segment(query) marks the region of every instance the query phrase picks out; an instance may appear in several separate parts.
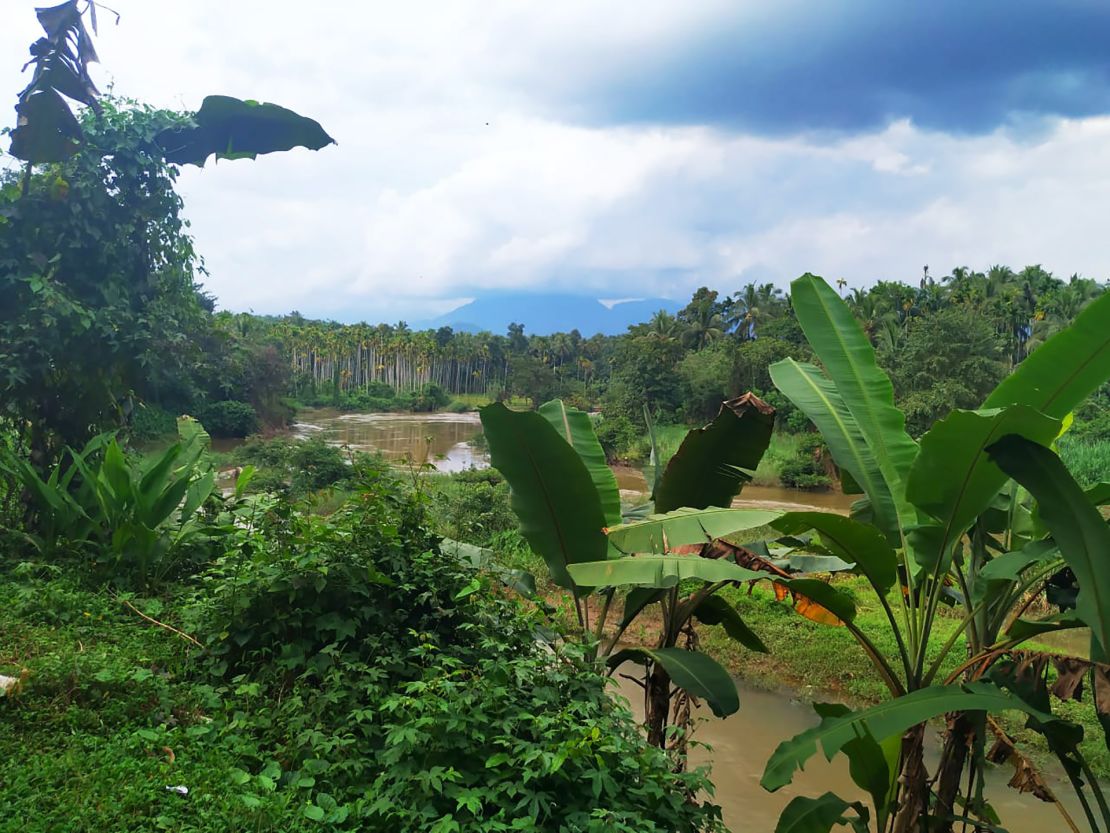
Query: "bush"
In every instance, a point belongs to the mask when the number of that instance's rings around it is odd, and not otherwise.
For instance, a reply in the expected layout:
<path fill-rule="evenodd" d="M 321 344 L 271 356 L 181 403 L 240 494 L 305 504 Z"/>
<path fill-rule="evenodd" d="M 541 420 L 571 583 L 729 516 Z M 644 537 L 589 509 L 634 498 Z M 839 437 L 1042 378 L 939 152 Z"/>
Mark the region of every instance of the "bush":
<path fill-rule="evenodd" d="M 167 436 L 176 434 L 177 428 L 176 417 L 172 414 L 156 404 L 140 403 L 133 411 L 130 424 L 130 436 L 133 440 L 141 442 L 161 439 Z"/>
<path fill-rule="evenodd" d="M 319 438 L 296 440 L 285 438 L 266 439 L 255 437 L 250 439 L 234 452 L 237 463 L 254 465 L 258 470 L 251 484 L 251 491 L 282 491 L 287 488 L 293 496 L 298 496 L 339 484 L 351 477 L 351 469 L 342 451 Z"/>
<path fill-rule="evenodd" d="M 799 443 L 794 455 L 779 465 L 779 477 L 783 486 L 799 489 L 815 489 L 826 488 L 832 483 L 825 473 L 824 456 L 824 445 L 819 435 L 806 435 Z"/>
<path fill-rule="evenodd" d="M 650 452 L 650 444 L 645 441 L 644 435 L 645 429 L 623 415 L 604 415 L 594 423 L 597 437 L 610 463 L 621 461 L 644 461 Z"/>
<path fill-rule="evenodd" d="M 199 410 L 198 419 L 213 437 L 245 437 L 257 431 L 259 427 L 258 415 L 253 407 L 249 403 L 232 400 L 208 403 Z"/>
<path fill-rule="evenodd" d="M 535 641 L 536 619 L 508 597 L 482 592 L 474 572 L 440 550 L 424 524 L 420 497 L 402 495 L 392 473 L 380 471 L 363 485 L 358 500 L 326 521 L 280 510 L 257 548 L 233 552 L 213 571 L 200 595 L 204 616 L 197 628 L 211 648 L 215 696 L 227 698 L 225 718 L 249 733 L 258 758 L 251 771 L 281 760 L 269 779 L 280 790 L 298 789 L 307 812 L 347 830 L 699 831 L 720 829 L 718 808 L 686 798 L 708 786 L 703 772 L 675 776 L 664 753 L 645 744 L 625 709 L 609 696 L 604 679 L 575 649 L 546 650 Z"/>

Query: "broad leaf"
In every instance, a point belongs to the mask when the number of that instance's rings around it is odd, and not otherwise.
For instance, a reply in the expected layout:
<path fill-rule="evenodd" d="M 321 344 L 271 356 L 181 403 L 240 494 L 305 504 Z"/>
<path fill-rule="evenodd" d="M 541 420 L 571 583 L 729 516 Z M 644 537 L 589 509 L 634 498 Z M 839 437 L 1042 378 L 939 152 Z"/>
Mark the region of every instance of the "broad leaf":
<path fill-rule="evenodd" d="M 499 402 L 480 409 L 480 416 L 490 451 L 491 465 L 505 477 L 511 487 L 511 505 L 520 522 L 522 534 L 534 551 L 543 557 L 555 584 L 572 590 L 575 585 L 566 569 L 569 564 L 600 561 L 606 558 L 608 546 L 604 532 L 605 518 L 591 477 L 580 457 L 543 416 L 534 412 L 513 412 Z"/>
<path fill-rule="evenodd" d="M 258 155 L 301 147 L 317 150 L 335 142 L 317 122 L 278 105 L 218 95 L 206 96 L 191 126 L 170 128 L 158 134 L 154 139 L 162 149 L 167 163 L 203 165 L 212 154 L 225 159 L 254 158 Z"/>
<path fill-rule="evenodd" d="M 939 522 L 942 531 L 937 539 L 938 552 L 917 552 L 920 565 L 933 570 L 939 563 L 942 571 L 946 568 L 951 548 L 984 510 L 1007 481 L 1007 475 L 984 454 L 987 447 L 1003 436 L 1017 434 L 1042 444 L 1049 444 L 1059 434 L 1060 422 L 1023 405 L 1015 405 L 1007 408 L 981 411 L 955 410 L 939 421 L 920 439 L 920 451 L 911 468 L 907 486 L 907 495 L 910 501 Z"/>
<path fill-rule="evenodd" d="M 727 635 L 748 649 L 762 653 L 769 653 L 769 650 L 759 637 L 746 624 L 737 609 L 716 595 L 710 595 L 699 604 L 693 613 L 694 618 L 705 624 L 722 626 Z"/>
<path fill-rule="evenodd" d="M 878 829 L 884 829 L 890 799 L 895 786 L 895 779 L 901 748 L 901 738 L 897 735 L 884 739 L 881 743 L 862 725 L 857 738 L 845 744 L 841 750 L 849 762 L 849 773 L 854 783 L 870 795 L 879 820 Z M 828 704 L 814 703 L 814 709 L 821 718 L 838 718 L 851 714 L 851 709 L 842 704 Z"/>
<path fill-rule="evenodd" d="M 735 535 L 748 530 L 761 530 L 782 514 L 776 511 L 720 508 L 702 509 L 682 508 L 665 514 L 654 514 L 641 521 L 616 526 L 606 530 L 610 541 L 618 550 L 627 553 L 663 553 L 676 546 L 706 543 L 711 540 Z"/>
<path fill-rule="evenodd" d="M 720 664 L 704 653 L 676 648 L 664 648 L 654 649 L 638 647 L 622 650 L 610 657 L 607 663 L 612 670 L 629 660 L 645 664 L 650 660 L 662 666 L 676 685 L 695 697 L 705 700 L 717 717 L 725 717 L 739 710 L 739 697 L 734 680 Z"/>
<path fill-rule="evenodd" d="M 624 557 L 587 563 L 576 563 L 568 565 L 568 571 L 577 584 L 590 587 L 631 585 L 658 588 L 674 587 L 681 581 L 687 579 L 698 579 L 708 582 L 731 581 L 748 581 L 766 578 L 766 574 L 746 569 L 726 560 L 704 558 L 697 556 L 660 556 L 644 555 Z"/>
<path fill-rule="evenodd" d="M 775 828 L 775 833 L 829 833 L 833 826 L 846 823 L 845 815 L 852 805 L 831 792 L 827 792 L 816 798 L 799 796 L 794 798 L 784 809 Z"/>
<path fill-rule="evenodd" d="M 875 589 L 884 596 L 897 581 L 897 555 L 885 538 L 875 527 L 865 525 L 846 517 L 829 513 L 811 512 L 791 512 L 772 522 L 772 526 L 787 535 L 795 535 L 812 529 L 817 531 L 825 548 L 832 554 L 851 564 L 866 577 Z"/>
<path fill-rule="evenodd" d="M 1086 627 L 1086 623 L 1071 611 L 1056 614 L 1037 620 L 1016 619 L 1007 630 L 1007 636 L 1014 640 L 1028 640 L 1049 633 Z"/>
<path fill-rule="evenodd" d="M 1030 354 L 986 399 L 983 408 L 996 408 L 1014 404 L 1024 404 L 1053 418 L 1062 419 L 1110 377 L 1110 293 L 1104 293 L 1082 310 L 1072 323 Z"/>
<path fill-rule="evenodd" d="M 713 506 L 728 507 L 757 467 L 769 444 L 774 425 L 775 410 L 750 393 L 724 402 L 716 418 L 709 425 L 689 432 L 668 464 L 652 496 L 658 513 L 666 513 L 682 507 L 705 508 Z"/>
<path fill-rule="evenodd" d="M 779 745 L 767 763 L 761 783 L 766 790 L 775 791 L 791 782 L 795 773 L 821 748 L 827 760 L 831 760 L 846 744 L 859 737 L 862 729 L 874 736 L 885 738 L 902 734 L 912 727 L 951 711 L 982 711 L 996 713 L 1007 710 L 1019 710 L 1044 723 L 1063 723 L 1052 715 L 1038 711 L 1020 699 L 989 683 L 975 682 L 962 685 L 936 686 L 920 689 L 861 711 L 824 719 L 819 725 L 803 732 Z"/>
<path fill-rule="evenodd" d="M 587 413 L 567 406 L 562 400 L 555 399 L 543 405 L 537 410 L 575 450 L 586 467 L 597 491 L 605 518 L 606 526 L 614 526 L 621 523 L 621 510 L 619 490 L 614 473 L 608 465 L 603 451 L 594 431 L 590 417 Z"/>
<path fill-rule="evenodd" d="M 917 445 L 905 432 L 905 416 L 894 404 L 893 387 L 889 378 L 877 365 L 874 349 L 849 307 L 823 279 L 808 273 L 791 283 L 791 303 L 808 341 L 865 438 L 904 528 L 915 523 L 916 513 L 905 501 L 905 486 L 910 467 L 917 453 Z M 866 489 L 868 485 L 849 468 L 858 485 Z M 875 494 L 868 492 L 873 503 L 877 503 Z"/>
<path fill-rule="evenodd" d="M 769 372 L 776 387 L 802 411 L 819 430 L 838 466 L 849 473 L 853 482 L 865 493 L 874 522 L 894 545 L 901 542 L 900 521 L 895 497 L 858 423 L 845 404 L 835 385 L 814 365 L 788 358 L 769 366 Z"/>
<path fill-rule="evenodd" d="M 1050 530 L 1064 560 L 1075 574 L 1079 588 L 1075 612 L 1091 628 L 1093 641 L 1107 654 L 1110 650 L 1110 528 L 1056 455 L 1051 450 L 1018 436 L 1007 436 L 987 450 L 1000 467 L 1027 489 L 1037 501 L 1041 517 Z"/>

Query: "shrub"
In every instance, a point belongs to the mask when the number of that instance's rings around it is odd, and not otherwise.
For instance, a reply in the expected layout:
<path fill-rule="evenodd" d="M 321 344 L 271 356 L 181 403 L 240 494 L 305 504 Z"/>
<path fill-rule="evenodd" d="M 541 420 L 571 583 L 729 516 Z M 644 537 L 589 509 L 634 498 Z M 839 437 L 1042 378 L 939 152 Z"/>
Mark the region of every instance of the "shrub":
<path fill-rule="evenodd" d="M 824 445 L 819 435 L 811 434 L 805 436 L 798 444 L 795 454 L 779 465 L 779 475 L 782 485 L 790 488 L 805 489 L 827 488 L 832 483 L 825 473 L 824 456 Z"/>
<path fill-rule="evenodd" d="M 156 440 L 176 433 L 177 427 L 176 417 L 172 414 L 156 404 L 140 403 L 133 411 L 130 424 L 130 435 L 132 439 L 139 442 Z"/>
<path fill-rule="evenodd" d="M 279 790 L 298 789 L 307 814 L 347 830 L 699 831 L 720 829 L 718 808 L 688 798 L 709 786 L 703 772 L 673 775 L 666 754 L 645 744 L 624 708 L 607 694 L 605 679 L 580 655 L 566 648 L 551 652 L 535 641 L 538 620 L 512 599 L 483 591 L 476 573 L 439 549 L 425 526 L 420 496 L 402 494 L 392 473 L 380 469 L 362 482 L 359 497 L 327 521 L 277 508 L 255 547 L 237 549 L 214 569 L 200 592 L 196 629 L 211 648 L 214 700 L 225 700 L 225 714 L 218 723 L 248 734 L 257 758 L 250 771 L 281 761 L 268 777 Z"/>
<path fill-rule="evenodd" d="M 234 400 L 228 400 L 207 404 L 199 410 L 198 419 L 213 437 L 245 437 L 257 431 L 259 426 L 258 416 L 253 406 L 248 403 Z"/>

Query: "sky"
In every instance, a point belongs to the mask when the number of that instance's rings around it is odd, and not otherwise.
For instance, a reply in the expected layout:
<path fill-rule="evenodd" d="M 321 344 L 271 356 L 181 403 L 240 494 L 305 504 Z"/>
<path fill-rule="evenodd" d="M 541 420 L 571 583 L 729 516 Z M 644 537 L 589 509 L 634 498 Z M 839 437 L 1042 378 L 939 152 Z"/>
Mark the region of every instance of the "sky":
<path fill-rule="evenodd" d="M 102 11 L 94 77 L 103 89 L 174 109 L 196 109 L 207 93 L 276 102 L 320 121 L 338 145 L 185 169 L 179 182 L 191 228 L 209 273 L 204 283 L 222 308 L 376 321 L 427 320 L 482 294 L 509 291 L 564 292 L 604 299 L 658 297 L 684 300 L 701 284 L 730 293 L 751 280 L 783 285 L 807 270 L 860 287 L 881 279 L 917 281 L 924 265 L 937 277 L 957 266 L 1041 264 L 1058 274 L 1110 278 L 1110 5 L 1103 0 L 933 0 L 929 4 L 866 0 L 689 0 L 563 0 L 558 3 L 493 0 L 299 3 L 252 0 L 112 0 L 121 21 Z M 41 34 L 30 1 L 2 0 L 0 99 L 13 103 L 26 78 L 17 74 L 28 44 Z M 0 126 L 15 119 L 11 109 L 0 111 Z"/>

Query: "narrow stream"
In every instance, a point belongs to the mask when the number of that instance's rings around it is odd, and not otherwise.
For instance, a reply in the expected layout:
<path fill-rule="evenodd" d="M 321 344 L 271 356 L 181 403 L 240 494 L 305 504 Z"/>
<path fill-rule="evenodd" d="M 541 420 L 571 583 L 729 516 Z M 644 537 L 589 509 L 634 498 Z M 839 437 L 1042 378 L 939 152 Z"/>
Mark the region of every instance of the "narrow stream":
<path fill-rule="evenodd" d="M 848 801 L 859 800 L 870 806 L 870 799 L 850 780 L 846 758 L 839 756 L 829 763 L 819 751 L 795 777 L 792 784 L 774 793 L 767 793 L 759 784 L 765 764 L 779 743 L 818 723 L 812 708 L 785 693 L 772 693 L 739 683 L 741 710 L 725 719 L 714 718 L 707 708 L 698 708 L 698 716 L 704 718 L 695 731 L 694 739 L 710 748 L 698 747 L 691 751 L 692 765 L 711 763 L 716 802 L 722 807 L 725 822 L 735 833 L 769 833 L 775 829 L 780 812 L 796 796 L 816 797 L 830 790 Z M 1009 764 L 988 769 L 985 793 L 1000 818 L 1003 827 L 1012 833 L 1049 833 L 1068 829 L 1055 806 L 1007 787 L 1012 771 Z M 639 719 L 643 713 L 642 691 L 632 683 L 621 678 L 618 689 Z M 1052 787 L 1072 816 L 1082 824 L 1082 810 L 1069 794 L 1070 786 L 1053 781 Z"/>

